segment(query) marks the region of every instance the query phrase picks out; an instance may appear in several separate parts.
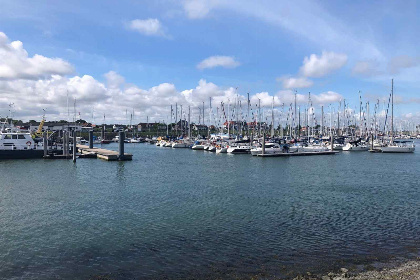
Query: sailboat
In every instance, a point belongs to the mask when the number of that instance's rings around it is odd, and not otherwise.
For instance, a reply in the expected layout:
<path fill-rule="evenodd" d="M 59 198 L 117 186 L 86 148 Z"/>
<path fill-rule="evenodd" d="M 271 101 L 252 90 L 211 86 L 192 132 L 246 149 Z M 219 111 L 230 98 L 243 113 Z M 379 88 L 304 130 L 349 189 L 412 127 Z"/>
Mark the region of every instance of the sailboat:
<path fill-rule="evenodd" d="M 386 153 L 411 153 L 415 151 L 415 146 L 413 141 L 405 141 L 407 140 L 402 141 L 394 140 L 394 136 L 393 117 L 393 80 L 392 78 L 391 97 L 391 137 L 390 142 L 386 145 L 380 148 L 381 152 Z"/>

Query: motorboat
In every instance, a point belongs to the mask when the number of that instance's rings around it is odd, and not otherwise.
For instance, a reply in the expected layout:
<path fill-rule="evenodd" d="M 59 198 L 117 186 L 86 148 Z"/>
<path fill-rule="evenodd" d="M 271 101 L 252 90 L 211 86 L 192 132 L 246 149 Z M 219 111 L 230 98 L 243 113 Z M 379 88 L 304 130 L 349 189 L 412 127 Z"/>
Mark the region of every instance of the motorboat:
<path fill-rule="evenodd" d="M 10 127 L 6 127 L 7 123 L 3 123 L 0 132 L 0 159 L 19 159 L 38 158 L 42 158 L 44 154 L 43 147 L 42 145 L 37 145 L 34 140 L 31 136 L 29 132 L 24 132 L 14 128 Z"/>
<path fill-rule="evenodd" d="M 188 140 L 187 140 L 181 139 L 183 140 L 178 140 L 174 142 L 173 141 L 172 148 L 189 148 L 190 144 Z"/>
<path fill-rule="evenodd" d="M 282 151 L 282 147 L 277 143 L 273 143 L 269 142 L 271 143 L 265 143 L 265 149 L 264 153 L 266 154 L 270 154 L 277 153 Z M 251 154 L 251 155 L 256 156 L 259 154 L 262 154 L 262 150 L 263 150 L 262 146 L 258 146 L 260 147 L 255 147 L 250 150 Z"/>
<path fill-rule="evenodd" d="M 205 146 L 205 142 L 203 141 L 196 141 L 192 147 L 191 149 L 196 150 L 204 150 Z"/>
<path fill-rule="evenodd" d="M 233 143 L 228 147 L 227 152 L 227 153 L 236 154 L 246 154 L 250 153 L 251 149 L 251 147 L 249 143 L 249 141 L 245 140 L 243 141 L 237 141 Z"/>
<path fill-rule="evenodd" d="M 342 150 L 345 151 L 367 151 L 369 150 L 369 146 L 364 142 L 361 141 L 361 139 L 357 139 L 359 140 L 351 141 L 350 141 L 343 146 Z"/>

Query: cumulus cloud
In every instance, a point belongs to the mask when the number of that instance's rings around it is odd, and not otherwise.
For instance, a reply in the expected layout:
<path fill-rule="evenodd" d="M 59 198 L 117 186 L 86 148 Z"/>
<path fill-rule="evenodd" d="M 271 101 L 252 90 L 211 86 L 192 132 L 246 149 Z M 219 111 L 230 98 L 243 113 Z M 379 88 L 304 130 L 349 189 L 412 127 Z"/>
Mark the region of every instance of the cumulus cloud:
<path fill-rule="evenodd" d="M 317 54 L 312 54 L 308 57 L 304 57 L 303 65 L 300 69 L 301 74 L 306 77 L 322 77 L 333 72 L 334 71 L 339 69 L 343 67 L 347 62 L 347 55 L 338 53 L 330 52 L 323 51 L 321 56 L 315 55 Z"/>
<path fill-rule="evenodd" d="M 164 31 L 164 29 L 162 25 L 158 19 L 149 18 L 147 19 L 136 19 L 129 22 L 127 26 L 129 29 L 148 36 L 156 36 L 167 37 L 167 36 Z"/>
<path fill-rule="evenodd" d="M 241 64 L 237 61 L 236 61 L 234 57 L 228 56 L 212 56 L 207 58 L 200 62 L 197 66 L 198 69 L 202 70 L 202 69 L 218 67 L 230 68 L 234 68 L 240 65 Z"/>
<path fill-rule="evenodd" d="M 284 76 L 276 79 L 281 82 L 282 82 L 283 88 L 288 89 L 307 88 L 313 86 L 313 81 L 312 81 L 305 77 L 296 77 Z"/>
<path fill-rule="evenodd" d="M 73 68 L 70 63 L 67 62 L 60 58 L 50 58 L 37 54 L 32 57 L 30 57 L 20 41 L 14 41 L 10 43 L 6 35 L 2 32 L 0 32 L 0 79 L 36 79 L 49 76 L 56 74 L 61 75 L 69 74 L 73 72 Z"/>
<path fill-rule="evenodd" d="M 109 71 L 108 73 L 104 74 L 105 78 L 106 78 L 108 87 L 113 88 L 119 88 L 123 83 L 124 85 L 125 81 L 124 77 L 123 77 L 114 71 Z"/>
<path fill-rule="evenodd" d="M 317 105 L 327 105 L 332 103 L 336 103 L 343 99 L 342 95 L 333 91 L 329 91 L 318 94 L 310 93 L 312 104 Z M 287 104 L 294 103 L 295 99 L 295 93 L 291 90 L 281 90 L 276 94 L 279 98 L 281 102 Z M 309 94 L 302 94 L 296 93 L 296 100 L 298 104 L 309 104 Z"/>
<path fill-rule="evenodd" d="M 402 69 L 414 67 L 420 65 L 420 57 L 413 57 L 405 55 L 400 55 L 402 56 L 397 56 L 391 59 L 388 64 L 388 70 L 391 74 L 395 74 L 399 73 Z"/>

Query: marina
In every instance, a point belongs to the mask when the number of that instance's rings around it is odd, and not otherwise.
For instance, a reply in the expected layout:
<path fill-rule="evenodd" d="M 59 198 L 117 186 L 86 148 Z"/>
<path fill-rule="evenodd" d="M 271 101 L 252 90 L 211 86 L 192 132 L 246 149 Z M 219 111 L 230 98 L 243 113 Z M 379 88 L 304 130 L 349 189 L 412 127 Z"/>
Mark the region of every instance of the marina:
<path fill-rule="evenodd" d="M 420 152 L 396 154 L 341 152 L 333 156 L 327 155 L 300 157 L 261 158 L 248 155 L 219 154 L 198 150 L 159 147 L 146 143 L 125 145 L 125 152 L 133 155 L 131 161 L 106 162 L 101 160 L 79 159 L 75 165 L 71 161 L 32 159 L 0 162 L 2 173 L 2 208 L 0 218 L 3 222 L 2 238 L 0 242 L 0 275 L 5 279 L 46 279 L 59 275 L 63 278 L 80 278 L 106 276 L 111 279 L 146 278 L 247 278 L 263 273 L 273 278 L 295 277 L 298 273 L 337 271 L 342 267 L 355 269 L 400 257 L 415 258 L 418 252 L 419 233 L 418 206 Z M 106 145 L 109 150 L 118 150 L 119 142 Z"/>
<path fill-rule="evenodd" d="M 196 0 L 168 1 L 46 1 L 4 0 L 0 4 L 0 280 L 287 280 L 420 280 L 420 93 L 419 1 L 287 1 L 283 0 L 245 1 Z"/>

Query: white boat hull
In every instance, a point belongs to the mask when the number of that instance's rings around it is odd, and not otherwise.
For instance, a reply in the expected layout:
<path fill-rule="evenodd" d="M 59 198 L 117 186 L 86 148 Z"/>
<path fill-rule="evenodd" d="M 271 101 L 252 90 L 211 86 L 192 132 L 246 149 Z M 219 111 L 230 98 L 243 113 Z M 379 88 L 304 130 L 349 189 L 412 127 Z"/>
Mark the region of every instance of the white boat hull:
<path fill-rule="evenodd" d="M 412 153 L 415 151 L 415 147 L 409 147 L 391 146 L 384 146 L 386 147 L 381 147 L 380 150 L 384 153 Z"/>

